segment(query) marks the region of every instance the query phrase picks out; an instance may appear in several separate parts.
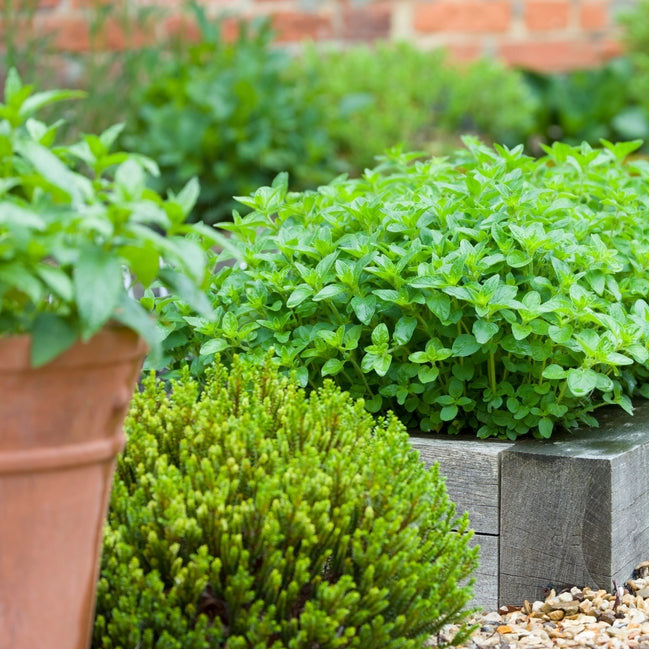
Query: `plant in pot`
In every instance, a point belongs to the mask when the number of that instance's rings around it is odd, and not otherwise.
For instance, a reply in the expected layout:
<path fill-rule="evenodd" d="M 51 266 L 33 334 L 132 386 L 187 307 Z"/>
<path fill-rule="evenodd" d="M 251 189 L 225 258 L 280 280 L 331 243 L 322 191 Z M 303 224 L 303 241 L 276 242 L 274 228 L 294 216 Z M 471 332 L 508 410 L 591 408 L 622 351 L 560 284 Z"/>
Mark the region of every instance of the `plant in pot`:
<path fill-rule="evenodd" d="M 198 196 L 198 182 L 190 182 L 181 192 L 164 199 L 146 187 L 147 174 L 156 173 L 156 164 L 142 156 L 109 151 L 121 128 L 116 126 L 66 147 L 53 144 L 60 122 L 49 126 L 33 117 L 42 107 L 79 94 L 63 91 L 33 92 L 12 69 L 6 80 L 4 102 L 0 104 L 0 394 L 0 637 L 1 647 L 80 649 L 87 647 L 90 633 L 98 557 L 115 456 L 123 446 L 122 422 L 148 344 L 154 355 L 161 345 L 157 324 L 133 295 L 133 285 L 159 283 L 203 315 L 211 310 L 201 288 L 207 277 L 204 249 L 206 228 L 183 223 Z"/>

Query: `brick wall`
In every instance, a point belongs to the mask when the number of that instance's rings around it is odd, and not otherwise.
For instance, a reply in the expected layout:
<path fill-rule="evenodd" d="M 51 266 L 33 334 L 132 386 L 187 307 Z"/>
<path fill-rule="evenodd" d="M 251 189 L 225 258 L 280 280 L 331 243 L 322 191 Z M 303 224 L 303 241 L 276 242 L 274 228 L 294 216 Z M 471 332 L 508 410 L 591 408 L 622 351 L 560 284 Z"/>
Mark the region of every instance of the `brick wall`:
<path fill-rule="evenodd" d="M 545 70 L 559 70 L 596 65 L 621 52 L 615 20 L 616 12 L 632 4 L 631 0 L 203 0 L 212 12 L 248 17 L 264 15 L 272 18 L 280 43 L 297 43 L 304 39 L 343 44 L 385 38 L 406 40 L 427 48 L 445 45 L 460 61 L 484 55 L 494 57 L 513 65 Z M 57 47 L 64 50 L 82 50 L 89 47 L 87 17 L 89 5 L 97 4 L 97 0 L 41 0 L 34 24 L 39 31 L 52 34 Z M 153 33 L 136 32 L 128 39 L 116 22 L 109 21 L 100 37 L 108 48 L 124 47 L 129 42 L 137 43 L 165 32 L 192 29 L 176 16 L 169 15 L 155 24 Z M 123 0 L 112 4 L 122 4 L 128 11 L 146 5 L 160 5 L 172 13 L 180 3 L 175 0 Z"/>

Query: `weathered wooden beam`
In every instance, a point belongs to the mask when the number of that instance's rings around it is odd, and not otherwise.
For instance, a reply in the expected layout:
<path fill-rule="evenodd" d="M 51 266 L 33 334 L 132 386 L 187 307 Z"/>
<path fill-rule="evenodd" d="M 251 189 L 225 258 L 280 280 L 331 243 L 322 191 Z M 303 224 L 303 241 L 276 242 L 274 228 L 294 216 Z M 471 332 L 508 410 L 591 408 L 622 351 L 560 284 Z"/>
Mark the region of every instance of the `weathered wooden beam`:
<path fill-rule="evenodd" d="M 494 610 L 498 605 L 499 573 L 500 488 L 500 456 L 503 451 L 513 446 L 513 442 L 497 440 L 478 440 L 473 437 L 412 437 L 410 441 L 427 467 L 437 461 L 446 480 L 447 491 L 454 502 L 458 513 L 468 512 L 475 535 L 475 542 L 480 545 L 480 566 L 475 574 L 474 598 L 470 605 Z"/>
<path fill-rule="evenodd" d="M 428 468 L 435 462 L 439 462 L 441 472 L 446 478 L 446 484 L 449 495 L 455 503 L 458 513 L 469 512 L 472 528 L 478 533 L 498 535 L 500 526 L 500 456 L 502 452 L 512 447 L 514 443 L 500 440 L 480 440 L 468 436 L 448 437 L 433 436 L 435 437 L 411 437 L 411 445 L 418 451 L 423 462 Z"/>
<path fill-rule="evenodd" d="M 635 565 L 646 558 L 649 551 L 649 401 L 637 404 L 635 417 L 630 417 L 618 409 L 605 409 L 599 417 L 601 427 L 554 436 L 550 441 L 528 440 L 512 442 L 461 437 L 412 437 L 412 444 L 427 466 L 438 460 L 450 496 L 455 502 L 459 513 L 467 510 L 481 550 L 481 567 L 476 575 L 474 604 L 490 609 L 502 604 L 518 604 L 541 597 L 544 586 L 559 588 L 572 585 L 610 588 L 613 578 L 621 584 L 630 577 Z"/>
<path fill-rule="evenodd" d="M 546 442 L 531 440 L 518 442 L 501 456 L 500 599 L 501 603 L 519 603 L 524 599 L 541 598 L 543 586 L 561 588 L 574 585 L 610 589 L 613 578 L 621 584 L 630 577 L 635 565 L 646 558 L 649 551 L 649 404 L 643 403 L 637 407 L 635 418 L 616 410 L 603 412 L 599 429 L 578 430 L 575 434 L 563 434 Z"/>

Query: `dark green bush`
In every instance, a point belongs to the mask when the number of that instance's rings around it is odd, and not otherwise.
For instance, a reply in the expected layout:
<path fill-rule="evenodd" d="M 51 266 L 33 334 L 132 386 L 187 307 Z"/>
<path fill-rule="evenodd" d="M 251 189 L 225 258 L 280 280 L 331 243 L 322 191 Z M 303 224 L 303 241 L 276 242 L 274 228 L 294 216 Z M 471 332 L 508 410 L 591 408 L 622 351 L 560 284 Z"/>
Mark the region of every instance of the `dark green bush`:
<path fill-rule="evenodd" d="M 282 178 L 241 201 L 255 211 L 225 227 L 231 231 L 230 250 L 237 251 L 244 264 L 221 268 L 213 275 L 211 293 L 216 312 L 215 319 L 194 318 L 177 307 L 172 298 L 158 302 L 167 322 L 167 360 L 174 368 L 190 358 L 196 375 L 216 352 L 244 354 L 248 359 L 261 359 L 272 345 L 283 368 L 296 370 L 302 382 L 316 386 L 328 375 L 355 396 L 363 396 L 372 412 L 392 408 L 408 426 L 446 432 L 471 431 L 482 437 L 550 436 L 555 426 L 597 425 L 590 412 L 610 402 L 631 410 L 630 397 L 639 392 L 648 397 L 649 321 L 647 265 L 649 261 L 649 163 L 642 159 L 623 162 L 640 142 L 616 144 L 600 150 L 555 143 L 539 161 L 523 154 L 522 147 L 490 149 L 468 138 L 469 151 L 461 150 L 451 157 L 411 163 L 409 155 L 394 155 L 356 181 L 340 178 L 314 192 L 288 193 Z"/>
<path fill-rule="evenodd" d="M 532 89 L 537 99 L 536 121 L 535 132 L 527 137 L 536 153 L 543 153 L 535 145 L 537 140 L 547 143 L 559 140 L 572 144 L 578 144 L 585 141 L 595 145 L 603 138 L 613 141 L 627 140 L 649 137 L 649 120 L 646 108 L 639 103 L 635 88 L 635 70 L 629 59 L 618 58 L 600 67 L 556 74 L 526 73 L 525 79 Z"/>
<path fill-rule="evenodd" d="M 383 43 L 373 47 L 359 46 L 340 52 L 309 51 L 302 64 L 304 71 L 315 76 L 320 92 L 328 99 L 327 128 L 352 169 L 362 172 L 364 168 L 375 164 L 375 156 L 400 143 L 407 149 L 420 148 L 435 152 L 456 147 L 461 133 L 474 132 L 491 139 L 513 145 L 521 141 L 533 126 L 534 101 L 520 74 L 490 61 L 483 60 L 463 65 L 452 65 L 441 50 L 424 52 L 406 44 Z"/>
<path fill-rule="evenodd" d="M 239 23 L 239 36 L 231 43 L 221 33 L 221 24 L 208 21 L 202 8 L 194 2 L 193 9 L 202 34 L 199 43 L 178 42 L 171 56 L 162 57 L 154 74 L 136 95 L 137 114 L 129 120 L 124 142 L 128 149 L 152 156 L 162 169 L 157 188 L 177 190 L 195 175 L 199 178 L 203 192 L 193 214 L 207 223 L 217 221 L 230 214 L 234 204 L 232 196 L 253 191 L 259 185 L 269 183 L 279 171 L 288 170 L 296 183 L 318 181 L 318 166 L 328 159 L 332 151 L 329 137 L 323 127 L 325 106 L 306 79 L 296 83 L 290 76 L 290 57 L 288 53 L 272 46 L 273 35 L 267 23 Z"/>
<path fill-rule="evenodd" d="M 356 403 L 330 383 L 309 396 L 271 368 L 253 370 L 236 360 L 230 374 L 219 364 L 212 369 L 201 397 L 197 383 L 184 378 L 169 393 L 151 377 L 134 401 L 127 421 L 128 445 L 119 460 L 105 538 L 93 645 L 95 649 L 305 648 L 421 649 L 426 638 L 447 623 L 464 619 L 471 587 L 462 585 L 476 564 L 476 551 L 468 547 L 467 517 L 457 519 L 436 467 L 427 472 L 409 444 L 404 427 L 394 418 L 375 421 Z M 466 639 L 468 628 L 463 626 L 456 640 Z"/>
<path fill-rule="evenodd" d="M 634 68 L 633 80 L 630 84 L 630 90 L 649 112 L 649 0 L 640 0 L 628 6 L 626 11 L 620 16 L 620 21 L 623 27 L 623 41 Z"/>

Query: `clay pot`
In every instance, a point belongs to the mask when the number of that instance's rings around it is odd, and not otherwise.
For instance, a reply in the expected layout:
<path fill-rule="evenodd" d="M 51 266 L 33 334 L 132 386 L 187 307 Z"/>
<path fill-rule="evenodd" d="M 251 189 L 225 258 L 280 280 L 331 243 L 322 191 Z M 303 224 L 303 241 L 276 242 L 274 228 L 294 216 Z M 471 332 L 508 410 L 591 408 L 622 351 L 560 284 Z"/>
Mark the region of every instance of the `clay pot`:
<path fill-rule="evenodd" d="M 124 446 L 122 425 L 147 347 L 130 329 L 107 328 L 86 343 L 78 343 L 45 367 L 29 367 L 29 336 L 0 338 L 0 649 L 88 649 L 91 632 L 103 526 L 108 504 L 116 455 Z"/>

